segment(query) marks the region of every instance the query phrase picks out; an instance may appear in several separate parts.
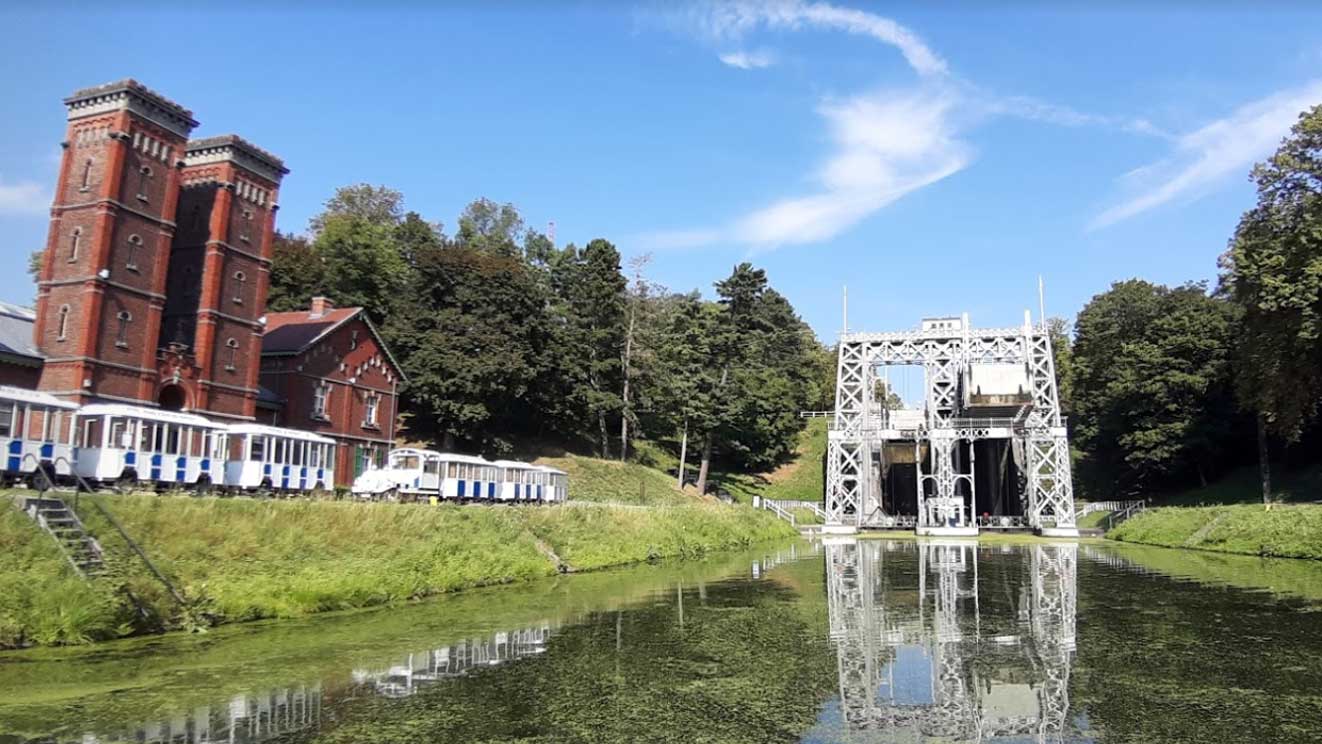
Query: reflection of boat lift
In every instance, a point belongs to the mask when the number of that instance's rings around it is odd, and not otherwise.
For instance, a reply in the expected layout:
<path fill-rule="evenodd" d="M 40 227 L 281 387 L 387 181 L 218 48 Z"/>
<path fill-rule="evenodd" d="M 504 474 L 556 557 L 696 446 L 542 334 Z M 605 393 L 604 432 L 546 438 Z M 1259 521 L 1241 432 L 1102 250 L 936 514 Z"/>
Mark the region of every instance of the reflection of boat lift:
<path fill-rule="evenodd" d="M 1027 634 L 981 637 L 981 611 L 978 598 L 977 543 L 943 542 L 918 544 L 919 582 L 917 604 L 895 600 L 905 591 L 884 586 L 883 553 L 895 551 L 897 545 L 834 540 L 826 546 L 828 605 L 831 637 L 837 646 L 841 709 L 849 729 L 973 741 L 1002 736 L 1031 737 L 1042 742 L 1062 739 L 1067 722 L 1069 673 L 1074 647 L 1076 545 L 1034 545 L 1028 567 L 1025 606 Z M 984 640 L 993 654 L 1018 647 L 1041 681 L 1025 688 L 980 678 L 971 664 Z M 926 701 L 903 700 L 895 684 L 895 673 L 903 654 L 926 661 L 931 684 Z M 960 617 L 972 615 L 971 636 L 960 625 Z M 1021 710 L 1025 694 L 1031 694 L 1034 711 Z M 929 591 L 928 576 L 936 573 L 936 586 Z"/>

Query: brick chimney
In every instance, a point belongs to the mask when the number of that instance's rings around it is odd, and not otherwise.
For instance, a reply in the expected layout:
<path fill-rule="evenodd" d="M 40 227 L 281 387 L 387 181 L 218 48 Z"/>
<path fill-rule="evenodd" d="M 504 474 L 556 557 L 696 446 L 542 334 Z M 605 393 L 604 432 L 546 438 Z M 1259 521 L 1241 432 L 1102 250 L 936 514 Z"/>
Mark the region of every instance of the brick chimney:
<path fill-rule="evenodd" d="M 309 317 L 314 319 L 322 317 L 328 312 L 334 308 L 333 303 L 326 297 L 322 296 L 312 297 Z"/>

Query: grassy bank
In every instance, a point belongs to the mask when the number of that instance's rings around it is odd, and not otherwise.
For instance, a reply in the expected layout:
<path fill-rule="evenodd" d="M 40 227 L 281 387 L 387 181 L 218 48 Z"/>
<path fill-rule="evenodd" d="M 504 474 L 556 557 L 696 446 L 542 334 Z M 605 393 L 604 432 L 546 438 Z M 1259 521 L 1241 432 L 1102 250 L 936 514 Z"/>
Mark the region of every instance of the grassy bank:
<path fill-rule="evenodd" d="M 755 475 L 727 475 L 722 478 L 722 483 L 736 499 L 742 502 L 749 502 L 754 494 L 768 499 L 822 502 L 825 484 L 824 468 L 828 418 L 816 418 L 808 420 L 808 425 L 800 435 L 795 457 L 792 461 L 770 473 Z"/>
<path fill-rule="evenodd" d="M 793 535 L 794 530 L 767 513 L 697 501 L 654 508 L 583 504 L 546 508 L 372 504 L 334 502 L 142 496 L 84 496 L 80 514 L 111 556 L 112 574 L 89 584 L 73 577 L 48 537 L 8 505 L 0 527 L 0 645 L 79 643 L 154 629 L 183 628 L 389 604 L 477 586 L 522 581 L 568 569 L 588 570 L 670 556 L 692 557 Z M 176 603 L 101 515 L 89 505 L 92 500 L 107 508 L 186 598 L 183 607 Z M 125 588 L 148 613 L 136 612 Z"/>
<path fill-rule="evenodd" d="M 1268 512 L 1261 504 L 1199 507 L 1165 507 L 1148 510 L 1129 519 L 1107 533 L 1108 538 L 1125 542 L 1253 555 L 1293 558 L 1322 559 L 1322 504 L 1278 505 Z"/>

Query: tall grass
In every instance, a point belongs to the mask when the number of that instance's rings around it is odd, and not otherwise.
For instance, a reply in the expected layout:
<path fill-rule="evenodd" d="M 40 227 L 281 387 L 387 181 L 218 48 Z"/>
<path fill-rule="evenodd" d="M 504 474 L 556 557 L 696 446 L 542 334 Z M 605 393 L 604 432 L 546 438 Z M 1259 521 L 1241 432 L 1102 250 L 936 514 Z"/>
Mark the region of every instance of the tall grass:
<path fill-rule="evenodd" d="M 89 583 L 77 576 L 51 538 L 42 532 L 6 498 L 0 496 L 0 648 L 32 644 L 50 645 L 83 643 L 113 637 L 124 631 L 125 611 L 109 585 Z"/>
<path fill-rule="evenodd" d="M 369 504 L 318 501 L 233 499 L 138 495 L 134 496 L 84 496 L 80 515 L 104 546 L 117 573 L 112 579 L 87 583 L 68 572 L 56 546 L 23 515 L 12 509 L 0 519 L 0 645 L 80 643 L 126 633 L 135 608 L 117 588 L 121 583 L 164 629 L 307 615 L 326 611 L 382 605 L 478 586 L 523 581 L 553 574 L 560 568 L 547 549 L 574 570 L 589 570 L 664 557 L 693 557 L 793 535 L 793 530 L 767 513 L 684 498 L 685 503 L 659 507 L 611 506 L 590 503 L 548 507 Z M 107 508 L 185 598 L 181 607 L 155 578 L 108 522 L 88 502 Z"/>

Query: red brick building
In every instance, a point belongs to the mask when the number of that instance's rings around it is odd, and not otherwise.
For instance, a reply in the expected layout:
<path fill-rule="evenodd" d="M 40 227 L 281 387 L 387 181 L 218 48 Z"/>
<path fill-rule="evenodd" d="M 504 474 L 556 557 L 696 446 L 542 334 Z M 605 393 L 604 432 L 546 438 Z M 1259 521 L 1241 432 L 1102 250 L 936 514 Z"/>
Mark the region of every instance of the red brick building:
<path fill-rule="evenodd" d="M 333 308 L 325 298 L 314 298 L 309 311 L 270 313 L 262 341 L 260 382 L 262 397 L 258 404 L 258 416 L 264 423 L 312 431 L 334 438 L 337 443 L 335 483 L 347 484 L 370 463 L 382 464 L 393 442 L 398 403 L 397 386 L 404 376 L 362 308 Z"/>
<path fill-rule="evenodd" d="M 131 79 L 78 91 L 65 100 L 69 122 L 38 289 L 34 333 L 35 347 L 44 359 L 38 388 L 77 403 L 110 400 L 197 411 L 228 419 L 251 420 L 255 415 L 262 326 L 279 184 L 287 171 L 279 159 L 233 135 L 190 141 L 195 122 L 190 111 Z"/>

